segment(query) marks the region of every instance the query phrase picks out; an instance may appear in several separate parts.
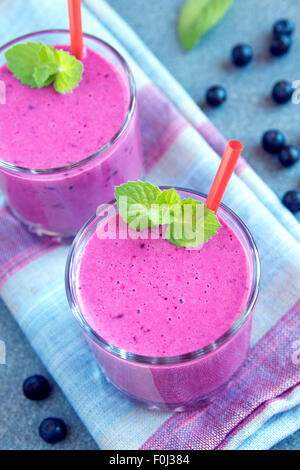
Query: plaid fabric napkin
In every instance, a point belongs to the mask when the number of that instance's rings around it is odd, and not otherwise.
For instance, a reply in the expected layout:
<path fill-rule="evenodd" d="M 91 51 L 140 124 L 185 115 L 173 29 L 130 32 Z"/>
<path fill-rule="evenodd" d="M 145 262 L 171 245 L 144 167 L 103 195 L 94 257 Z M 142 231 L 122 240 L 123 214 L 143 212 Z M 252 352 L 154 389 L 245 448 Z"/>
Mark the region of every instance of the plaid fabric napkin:
<path fill-rule="evenodd" d="M 241 161 L 226 193 L 225 202 L 244 219 L 257 241 L 262 263 L 262 281 L 261 292 L 254 317 L 252 348 L 245 364 L 228 391 L 224 392 L 215 402 L 196 412 L 177 414 L 147 411 L 124 398 L 107 383 L 99 369 L 67 304 L 64 288 L 64 267 L 68 248 L 54 243 L 49 239 L 40 239 L 30 234 L 11 214 L 4 204 L 0 210 L 0 283 L 1 295 L 32 345 L 43 361 L 96 441 L 101 449 L 260 449 L 269 448 L 287 435 L 300 427 L 300 366 L 297 359 L 296 341 L 300 339 L 300 228 L 297 222 L 247 164 Z M 112 43 L 127 59 L 136 78 L 144 155 L 148 179 L 155 183 L 177 185 L 207 192 L 217 169 L 225 141 L 205 116 L 118 16 L 101 0 L 86 0 L 83 14 L 84 29 Z M 22 0 L 5 1 L 0 2 L 0 22 L 1 42 L 33 30 L 67 26 L 66 4 L 58 0 L 45 1 L 27 0 L 25 11 L 22 7 Z M 21 8 L 24 13 L 20 25 L 18 19 Z"/>

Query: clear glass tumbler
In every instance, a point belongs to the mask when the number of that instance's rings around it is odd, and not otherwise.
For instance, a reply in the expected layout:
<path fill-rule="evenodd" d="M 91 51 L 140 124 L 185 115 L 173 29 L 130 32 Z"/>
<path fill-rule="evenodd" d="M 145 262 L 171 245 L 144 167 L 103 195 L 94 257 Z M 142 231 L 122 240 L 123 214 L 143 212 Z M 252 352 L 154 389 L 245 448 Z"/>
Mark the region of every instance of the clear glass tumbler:
<path fill-rule="evenodd" d="M 117 67 L 128 87 L 129 105 L 124 121 L 118 131 L 108 143 L 91 155 L 87 155 L 83 160 L 63 167 L 47 169 L 33 169 L 15 165 L 0 159 L 0 187 L 6 196 L 8 204 L 13 213 L 28 226 L 30 230 L 40 235 L 46 234 L 60 238 L 74 236 L 80 228 L 96 210 L 99 205 L 114 197 L 114 187 L 129 180 L 135 180 L 140 178 L 142 174 L 142 153 L 136 103 L 136 96 L 135 83 L 131 72 L 125 60 L 112 46 L 94 36 L 84 34 L 84 44 L 100 54 Z M 29 34 L 18 38 L 0 48 L 0 67 L 6 62 L 4 54 L 7 49 L 18 43 L 29 41 L 42 42 L 53 45 L 69 43 L 69 30 L 49 30 Z"/>
<path fill-rule="evenodd" d="M 129 397 L 143 403 L 150 409 L 164 409 L 176 411 L 183 411 L 196 408 L 209 402 L 224 388 L 243 363 L 249 348 L 253 313 L 259 291 L 260 273 L 260 264 L 258 252 L 252 236 L 246 226 L 234 212 L 224 205 L 221 205 L 218 214 L 234 232 L 244 248 L 247 258 L 251 284 L 248 296 L 243 311 L 229 330 L 213 342 L 202 348 L 179 356 L 165 357 L 150 357 L 138 355 L 110 344 L 95 331 L 91 327 L 85 319 L 80 309 L 77 295 L 75 282 L 82 252 L 89 239 L 95 232 L 100 223 L 105 224 L 107 218 L 104 211 L 92 217 L 80 231 L 74 241 L 69 254 L 66 269 L 66 291 L 70 307 L 76 319 L 79 323 L 107 379 L 118 389 Z M 191 198 L 202 202 L 206 200 L 206 195 L 183 188 L 176 188 L 182 198 Z M 169 189 L 167 186 L 160 189 Z"/>

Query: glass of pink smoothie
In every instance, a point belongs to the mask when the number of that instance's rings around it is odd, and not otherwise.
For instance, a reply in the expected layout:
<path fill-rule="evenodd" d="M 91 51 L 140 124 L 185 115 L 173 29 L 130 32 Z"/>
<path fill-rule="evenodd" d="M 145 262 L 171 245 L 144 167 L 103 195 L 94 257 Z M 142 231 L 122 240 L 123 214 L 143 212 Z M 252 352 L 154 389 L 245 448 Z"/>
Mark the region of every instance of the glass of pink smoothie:
<path fill-rule="evenodd" d="M 46 43 L 69 51 L 69 30 L 53 30 L 33 33 L 16 39 L 0 48 L 0 80 L 5 83 L 6 104 L 0 104 L 0 186 L 7 198 L 9 206 L 15 215 L 37 234 L 46 234 L 62 238 L 75 235 L 80 228 L 96 210 L 99 205 L 113 198 L 114 187 L 131 179 L 138 179 L 142 173 L 142 156 L 136 102 L 135 84 L 131 71 L 122 56 L 107 43 L 91 35 L 84 34 L 83 77 L 78 87 L 63 95 L 57 93 L 52 85 L 39 89 L 22 85 L 6 67 L 5 51 L 17 43 L 31 41 Z"/>
<path fill-rule="evenodd" d="M 98 211 L 79 232 L 70 251 L 66 269 L 66 290 L 72 312 L 82 328 L 93 351 L 107 379 L 116 387 L 128 396 L 145 404 L 151 409 L 167 409 L 181 411 L 198 407 L 213 399 L 226 385 L 243 363 L 249 349 L 252 317 L 259 289 L 260 263 L 254 240 L 244 223 L 226 205 L 221 205 L 217 215 L 222 227 L 202 248 L 189 250 L 171 244 L 163 238 L 162 232 L 157 239 L 125 238 L 117 233 L 117 237 L 107 236 L 110 226 L 124 224 L 119 217 L 115 202 L 116 214 L 105 208 Z M 177 188 L 181 198 L 204 201 L 206 196 L 198 192 Z"/>

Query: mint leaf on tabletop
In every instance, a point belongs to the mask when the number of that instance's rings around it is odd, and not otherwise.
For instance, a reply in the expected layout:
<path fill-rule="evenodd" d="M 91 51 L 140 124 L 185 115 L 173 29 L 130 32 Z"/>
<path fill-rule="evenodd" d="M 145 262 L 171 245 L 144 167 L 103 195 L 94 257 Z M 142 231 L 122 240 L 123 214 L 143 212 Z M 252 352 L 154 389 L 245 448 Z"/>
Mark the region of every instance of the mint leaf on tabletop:
<path fill-rule="evenodd" d="M 194 47 L 202 36 L 218 22 L 220 21 L 232 4 L 233 0 L 186 0 L 181 9 L 178 21 L 178 34 L 181 42 L 184 48 L 189 51 Z"/>
<path fill-rule="evenodd" d="M 82 76 L 83 67 L 81 62 L 67 52 L 62 50 L 56 50 L 52 47 L 46 44 L 33 42 L 28 42 L 15 45 L 6 51 L 5 55 L 7 62 L 7 67 L 20 82 L 33 88 L 41 88 L 54 82 L 55 90 L 63 94 L 70 91 L 77 86 Z"/>
<path fill-rule="evenodd" d="M 116 187 L 115 194 L 120 215 L 128 225 L 136 230 L 141 230 L 150 227 L 157 227 L 160 225 L 168 225 L 165 235 L 166 239 L 171 243 L 181 247 L 195 247 L 209 240 L 212 236 L 216 234 L 221 226 L 216 215 L 201 202 L 191 199 L 185 199 L 181 200 L 179 195 L 174 188 L 162 192 L 158 187 L 148 182 L 137 181 L 135 182 L 129 182 Z"/>

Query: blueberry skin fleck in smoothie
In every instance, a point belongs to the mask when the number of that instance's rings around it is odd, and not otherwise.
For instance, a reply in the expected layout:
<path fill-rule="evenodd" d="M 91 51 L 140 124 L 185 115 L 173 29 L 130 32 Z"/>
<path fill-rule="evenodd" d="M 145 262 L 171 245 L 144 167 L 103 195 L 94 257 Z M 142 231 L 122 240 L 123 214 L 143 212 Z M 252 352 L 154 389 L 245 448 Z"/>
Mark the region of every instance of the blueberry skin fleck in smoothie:
<path fill-rule="evenodd" d="M 56 92 L 52 85 L 39 89 L 22 85 L 4 65 L 0 68 L 0 80 L 4 80 L 6 87 L 6 104 L 0 107 L 0 159 L 19 167 L 35 169 L 51 169 L 65 167 L 75 164 L 92 155 L 104 146 L 117 134 L 125 120 L 130 104 L 130 93 L 129 86 L 118 67 L 107 59 L 86 46 L 82 61 L 84 68 L 83 76 L 79 86 L 70 93 L 63 95 Z M 135 110 L 125 132 L 111 148 L 89 162 L 73 168 L 41 175 L 15 172 L 0 168 L 0 185 L 7 197 L 10 207 L 24 222 L 46 233 L 64 235 L 74 235 L 77 231 L 96 210 L 97 206 L 112 199 L 114 186 L 131 179 L 139 179 L 142 169 L 142 162 L 138 120 Z M 55 46 L 67 50 L 68 46 Z"/>

